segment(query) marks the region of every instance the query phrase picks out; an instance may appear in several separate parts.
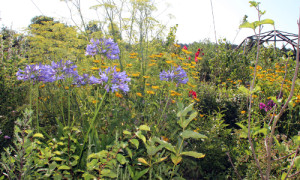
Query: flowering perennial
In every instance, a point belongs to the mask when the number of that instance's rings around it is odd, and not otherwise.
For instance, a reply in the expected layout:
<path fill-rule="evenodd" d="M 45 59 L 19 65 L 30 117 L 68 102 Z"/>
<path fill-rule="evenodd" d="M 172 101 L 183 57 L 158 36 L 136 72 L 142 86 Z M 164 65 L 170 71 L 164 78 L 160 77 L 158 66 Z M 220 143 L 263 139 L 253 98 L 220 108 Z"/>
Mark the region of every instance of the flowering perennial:
<path fill-rule="evenodd" d="M 166 71 L 163 70 L 160 74 L 160 80 L 165 81 L 173 81 L 177 83 L 186 84 L 188 81 L 187 74 L 179 65 L 175 70 L 174 67 L 170 70 L 166 72 Z"/>
<path fill-rule="evenodd" d="M 94 56 L 98 54 L 102 54 L 106 55 L 107 58 L 112 60 L 117 59 L 119 59 L 119 55 L 120 51 L 117 43 L 114 43 L 113 39 L 109 38 L 108 39 L 102 38 L 104 39 L 97 39 L 96 41 L 93 39 L 90 40 L 90 43 L 92 44 L 88 44 L 86 48 L 86 55 L 89 55 Z"/>
<path fill-rule="evenodd" d="M 59 80 L 64 80 L 68 78 L 72 79 L 72 84 L 79 86 L 90 84 L 102 84 L 106 83 L 105 88 L 109 93 L 110 89 L 112 92 L 120 90 L 124 92 L 129 92 L 129 87 L 127 83 L 130 82 L 131 79 L 127 77 L 126 71 L 121 72 L 117 72 L 116 67 L 112 68 L 108 67 L 106 70 L 102 71 L 100 69 L 99 75 L 100 77 L 98 78 L 92 75 L 87 74 L 79 75 L 77 69 L 76 71 L 77 66 L 70 61 L 66 61 L 66 63 L 62 63 L 62 61 L 58 62 L 59 63 L 52 62 L 51 65 L 45 65 L 41 64 L 37 65 L 27 65 L 24 70 L 19 69 L 19 70 L 16 74 L 18 80 L 22 80 L 24 81 L 31 80 L 45 83 L 48 82 L 53 82 Z"/>

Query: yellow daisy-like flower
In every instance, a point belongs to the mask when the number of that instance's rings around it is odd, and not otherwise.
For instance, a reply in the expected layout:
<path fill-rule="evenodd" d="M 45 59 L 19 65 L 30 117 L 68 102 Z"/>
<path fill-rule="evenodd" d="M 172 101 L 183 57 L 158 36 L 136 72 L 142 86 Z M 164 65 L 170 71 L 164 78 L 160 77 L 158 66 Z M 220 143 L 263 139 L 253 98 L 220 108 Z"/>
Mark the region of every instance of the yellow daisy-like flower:
<path fill-rule="evenodd" d="M 119 72 L 122 70 L 120 68 L 116 68 L 116 71 Z"/>
<path fill-rule="evenodd" d="M 180 45 L 176 44 L 173 45 L 176 47 L 180 47 Z"/>
<path fill-rule="evenodd" d="M 200 117 L 204 117 L 205 115 L 204 114 L 200 114 Z"/>
<path fill-rule="evenodd" d="M 139 73 L 134 73 L 130 75 L 133 77 L 137 77 L 141 74 Z"/>
<path fill-rule="evenodd" d="M 116 97 L 122 98 L 123 96 L 123 95 L 117 92 L 115 94 Z"/>
<path fill-rule="evenodd" d="M 190 68 L 195 68 L 195 66 L 190 66 Z"/>
<path fill-rule="evenodd" d="M 180 57 L 177 58 L 180 60 L 184 60 L 184 58 Z"/>
<path fill-rule="evenodd" d="M 147 86 L 150 86 L 150 84 L 148 83 L 144 84 Z"/>
<path fill-rule="evenodd" d="M 65 86 L 65 89 L 68 90 L 70 88 L 67 86 Z"/>
<path fill-rule="evenodd" d="M 91 70 L 99 70 L 99 68 L 97 67 L 92 67 Z"/>
<path fill-rule="evenodd" d="M 156 57 L 155 55 L 150 55 L 149 58 L 153 58 L 152 59 Z"/>
<path fill-rule="evenodd" d="M 150 90 L 146 91 L 148 95 L 149 94 L 155 94 L 155 92 L 153 91 L 148 91 Z"/>
<path fill-rule="evenodd" d="M 143 97 L 142 94 L 143 93 L 136 93 L 137 96 L 142 97 Z"/>
<path fill-rule="evenodd" d="M 100 63 L 100 60 L 93 60 L 94 63 Z"/>
<path fill-rule="evenodd" d="M 151 60 L 151 62 L 155 63 L 157 61 L 155 60 Z"/>
<path fill-rule="evenodd" d="M 199 77 L 195 76 L 192 78 L 199 79 Z"/>
<path fill-rule="evenodd" d="M 194 100 L 196 100 L 198 102 L 201 100 L 197 98 L 194 98 Z"/>
<path fill-rule="evenodd" d="M 173 104 L 177 102 L 175 100 L 171 100 L 171 101 Z"/>
<path fill-rule="evenodd" d="M 148 79 L 146 78 L 150 78 L 150 76 L 143 76 L 143 78 Z"/>
<path fill-rule="evenodd" d="M 187 85 L 193 88 L 197 87 L 195 86 L 197 85 L 193 85 L 189 82 L 187 82 Z"/>
<path fill-rule="evenodd" d="M 104 69 L 108 68 L 108 66 L 106 66 L 102 65 L 101 68 Z"/>
<path fill-rule="evenodd" d="M 93 100 L 92 103 L 95 104 L 97 103 L 97 100 Z"/>
<path fill-rule="evenodd" d="M 159 89 L 159 86 L 152 86 L 152 89 Z"/>
<path fill-rule="evenodd" d="M 171 60 L 168 60 L 165 62 L 169 64 L 172 63 L 174 62 Z"/>
<path fill-rule="evenodd" d="M 156 65 L 156 63 L 151 63 L 147 65 L 150 67 Z"/>
<path fill-rule="evenodd" d="M 196 62 L 193 62 L 192 60 L 191 64 L 196 65 Z"/>
<path fill-rule="evenodd" d="M 245 114 L 247 112 L 243 110 L 242 112 L 241 110 L 241 114 Z"/>
<path fill-rule="evenodd" d="M 204 58 L 200 57 L 196 57 L 197 60 L 202 60 Z"/>
<path fill-rule="evenodd" d="M 132 67 L 132 64 L 126 64 L 126 67 Z"/>
<path fill-rule="evenodd" d="M 137 56 L 139 54 L 134 52 L 129 54 L 131 56 Z"/>

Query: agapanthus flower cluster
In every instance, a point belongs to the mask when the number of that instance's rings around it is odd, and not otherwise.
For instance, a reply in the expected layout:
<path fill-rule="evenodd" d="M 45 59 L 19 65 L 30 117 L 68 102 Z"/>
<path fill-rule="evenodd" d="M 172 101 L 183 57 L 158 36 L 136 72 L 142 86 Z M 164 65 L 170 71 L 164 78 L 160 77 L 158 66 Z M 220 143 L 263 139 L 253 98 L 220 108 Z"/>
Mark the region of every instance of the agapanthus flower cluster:
<path fill-rule="evenodd" d="M 61 61 L 56 63 L 52 61 L 51 65 L 45 65 L 40 63 L 38 66 L 37 64 L 27 65 L 24 69 L 24 70 L 19 69 L 19 70 L 16 74 L 18 80 L 21 80 L 26 81 L 31 80 L 35 82 L 37 81 L 42 82 L 52 82 L 63 79 L 68 78 L 75 78 L 79 77 L 78 73 L 77 69 L 76 71 L 77 66 L 72 64 L 74 63 L 68 60 L 64 63 Z"/>
<path fill-rule="evenodd" d="M 270 110 L 276 105 L 273 101 L 274 100 L 270 100 L 270 102 L 269 100 L 267 104 L 261 103 L 259 104 L 259 108 L 262 109 L 264 109 L 266 112 Z"/>
<path fill-rule="evenodd" d="M 27 65 L 24 70 L 20 69 L 17 73 L 17 79 L 25 81 L 30 80 L 37 82 L 53 82 L 59 80 L 64 80 L 67 78 L 72 80 L 71 84 L 78 86 L 78 87 L 83 85 L 92 84 L 98 84 L 105 85 L 105 89 L 109 92 L 110 91 L 114 92 L 120 90 L 124 92 L 128 92 L 129 90 L 128 82 L 131 80 L 127 75 L 125 71 L 121 72 L 117 72 L 115 67 L 113 68 L 108 67 L 105 71 L 100 70 L 99 75 L 100 77 L 98 78 L 92 75 L 87 74 L 79 75 L 77 70 L 77 66 L 70 61 L 66 61 L 66 63 L 62 63 L 62 61 L 58 62 L 59 63 L 52 62 L 51 65 L 45 65 L 41 64 L 37 65 Z"/>
<path fill-rule="evenodd" d="M 129 90 L 128 82 L 132 81 L 131 80 L 128 76 L 125 71 L 121 72 L 117 72 L 116 67 L 110 68 L 110 67 L 105 70 L 106 71 L 101 71 L 99 72 L 100 80 L 106 83 L 105 89 L 106 89 L 108 93 L 109 91 L 114 92 L 120 90 L 124 92 L 128 92 Z"/>
<path fill-rule="evenodd" d="M 89 55 L 94 56 L 98 54 L 104 54 L 107 58 L 112 60 L 117 59 L 119 59 L 119 55 L 120 51 L 117 43 L 114 42 L 113 39 L 109 38 L 108 39 L 102 38 L 104 39 L 96 39 L 96 41 L 93 39 L 90 40 L 90 43 L 92 44 L 88 44 L 86 48 L 86 55 Z"/>
<path fill-rule="evenodd" d="M 173 66 L 172 69 L 167 71 L 167 73 L 164 69 L 160 74 L 160 80 L 165 81 L 169 81 L 176 82 L 177 84 L 181 83 L 182 84 L 186 84 L 188 82 L 187 73 L 179 66 L 175 69 Z"/>

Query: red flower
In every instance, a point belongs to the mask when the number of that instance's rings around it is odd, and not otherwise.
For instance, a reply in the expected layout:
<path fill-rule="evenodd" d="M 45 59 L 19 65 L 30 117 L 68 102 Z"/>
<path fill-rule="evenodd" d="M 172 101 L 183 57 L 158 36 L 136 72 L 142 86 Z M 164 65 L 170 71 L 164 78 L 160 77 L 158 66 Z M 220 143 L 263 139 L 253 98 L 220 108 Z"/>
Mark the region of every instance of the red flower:
<path fill-rule="evenodd" d="M 185 45 L 183 48 L 183 49 L 187 50 L 188 49 Z"/>
<path fill-rule="evenodd" d="M 190 92 L 189 90 L 189 97 L 190 97 L 194 98 L 192 99 L 197 98 L 197 95 L 195 91 L 191 90 Z"/>

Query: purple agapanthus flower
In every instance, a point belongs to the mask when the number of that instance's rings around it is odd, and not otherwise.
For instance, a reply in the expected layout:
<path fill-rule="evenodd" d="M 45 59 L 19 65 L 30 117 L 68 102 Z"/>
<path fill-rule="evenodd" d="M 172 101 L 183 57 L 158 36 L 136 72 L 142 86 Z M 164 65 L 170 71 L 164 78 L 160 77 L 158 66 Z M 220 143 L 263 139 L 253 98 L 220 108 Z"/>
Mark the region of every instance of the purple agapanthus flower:
<path fill-rule="evenodd" d="M 104 71 L 100 70 L 99 74 L 100 78 L 102 81 L 107 83 L 106 87 L 105 88 L 108 92 L 110 91 L 114 92 L 120 90 L 124 92 L 128 92 L 129 90 L 128 82 L 132 81 L 131 80 L 127 75 L 125 71 L 123 72 L 117 72 L 115 67 L 111 68 L 108 68 Z"/>
<path fill-rule="evenodd" d="M 11 139 L 11 137 L 6 135 L 5 134 L 4 139 Z"/>
<path fill-rule="evenodd" d="M 104 39 L 97 39 L 96 41 L 93 39 L 91 39 L 90 44 L 87 45 L 86 51 L 86 55 L 89 55 L 94 56 L 98 54 L 104 54 L 107 58 L 112 60 L 117 59 L 119 59 L 119 55 L 120 51 L 117 43 L 114 42 L 113 39 L 109 38 L 108 39 L 102 38 Z"/>
<path fill-rule="evenodd" d="M 179 84 L 186 84 L 188 81 L 187 74 L 180 66 L 175 69 L 174 67 L 170 70 L 167 71 L 167 73 L 164 69 L 160 74 L 160 80 L 165 81 L 172 81 L 177 83 L 177 84 L 181 83 Z"/>

